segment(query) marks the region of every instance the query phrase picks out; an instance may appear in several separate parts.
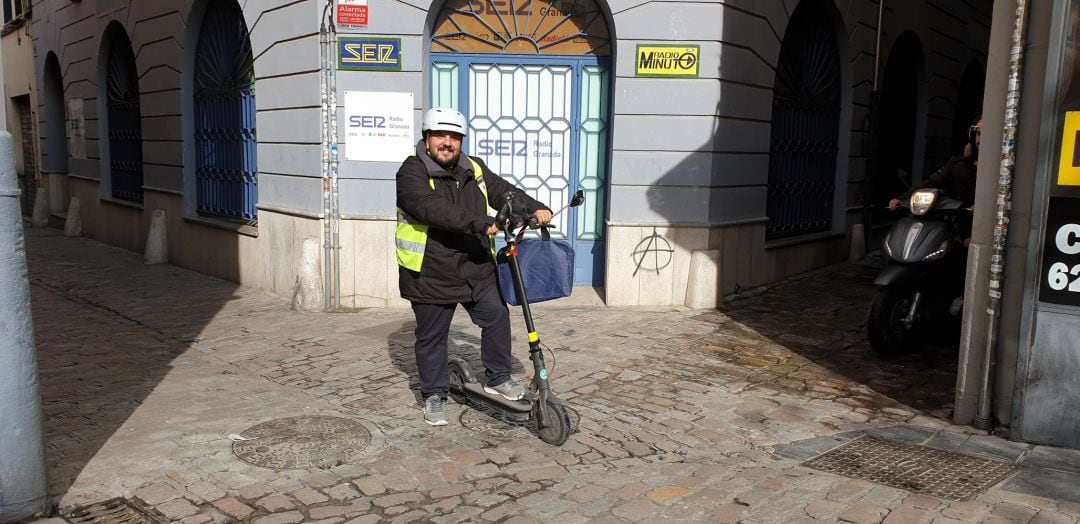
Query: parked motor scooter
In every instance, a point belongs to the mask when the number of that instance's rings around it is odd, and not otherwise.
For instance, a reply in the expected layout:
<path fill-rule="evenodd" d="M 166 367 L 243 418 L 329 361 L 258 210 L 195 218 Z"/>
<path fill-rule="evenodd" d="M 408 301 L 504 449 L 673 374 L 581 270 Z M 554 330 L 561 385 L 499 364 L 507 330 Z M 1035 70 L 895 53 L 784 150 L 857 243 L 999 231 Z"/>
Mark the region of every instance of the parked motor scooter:
<path fill-rule="evenodd" d="M 959 335 L 966 266 L 967 250 L 963 242 L 970 230 L 971 211 L 963 202 L 946 197 L 940 189 L 919 189 L 901 206 L 910 211 L 910 215 L 899 220 L 892 226 L 884 241 L 884 250 L 889 259 L 889 264 L 874 281 L 879 288 L 871 304 L 867 326 L 867 334 L 872 348 L 879 357 L 893 357 L 927 344 L 944 345 L 953 344 Z"/>

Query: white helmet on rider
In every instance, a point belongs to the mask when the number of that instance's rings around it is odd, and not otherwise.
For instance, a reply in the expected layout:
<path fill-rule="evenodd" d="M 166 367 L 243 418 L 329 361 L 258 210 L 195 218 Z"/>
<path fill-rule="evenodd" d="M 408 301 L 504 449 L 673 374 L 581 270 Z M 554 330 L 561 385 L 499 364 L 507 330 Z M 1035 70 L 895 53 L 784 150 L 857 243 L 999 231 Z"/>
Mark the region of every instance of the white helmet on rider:
<path fill-rule="evenodd" d="M 446 131 L 456 133 L 464 137 L 467 133 L 467 123 L 464 115 L 455 109 L 442 107 L 437 107 L 427 110 L 424 114 L 422 124 L 422 132 L 425 134 L 430 131 Z"/>

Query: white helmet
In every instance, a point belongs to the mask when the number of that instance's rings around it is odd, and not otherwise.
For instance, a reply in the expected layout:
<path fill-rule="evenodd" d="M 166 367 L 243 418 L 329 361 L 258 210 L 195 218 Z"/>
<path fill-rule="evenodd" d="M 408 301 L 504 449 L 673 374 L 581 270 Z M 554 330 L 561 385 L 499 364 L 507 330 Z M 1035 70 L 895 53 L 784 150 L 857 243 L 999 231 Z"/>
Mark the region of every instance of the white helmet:
<path fill-rule="evenodd" d="M 435 131 L 447 131 L 457 133 L 464 137 L 467 133 L 467 123 L 464 115 L 455 109 L 442 107 L 436 107 L 430 109 L 425 112 L 422 123 L 422 132 Z"/>

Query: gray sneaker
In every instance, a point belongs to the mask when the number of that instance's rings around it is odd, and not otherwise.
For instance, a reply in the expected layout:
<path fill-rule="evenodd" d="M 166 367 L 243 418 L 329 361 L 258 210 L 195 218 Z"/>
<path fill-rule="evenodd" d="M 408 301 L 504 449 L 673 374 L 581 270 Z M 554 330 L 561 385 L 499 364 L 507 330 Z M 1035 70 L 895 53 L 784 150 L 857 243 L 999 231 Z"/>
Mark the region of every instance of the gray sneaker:
<path fill-rule="evenodd" d="M 444 410 L 445 400 L 437 394 L 426 397 L 423 411 L 424 413 L 424 421 L 428 424 L 434 426 L 443 426 L 448 424 Z"/>
<path fill-rule="evenodd" d="M 526 390 L 517 382 L 512 377 L 506 381 L 496 386 L 485 386 L 484 391 L 490 394 L 498 394 L 509 400 L 519 400 L 523 398 Z"/>

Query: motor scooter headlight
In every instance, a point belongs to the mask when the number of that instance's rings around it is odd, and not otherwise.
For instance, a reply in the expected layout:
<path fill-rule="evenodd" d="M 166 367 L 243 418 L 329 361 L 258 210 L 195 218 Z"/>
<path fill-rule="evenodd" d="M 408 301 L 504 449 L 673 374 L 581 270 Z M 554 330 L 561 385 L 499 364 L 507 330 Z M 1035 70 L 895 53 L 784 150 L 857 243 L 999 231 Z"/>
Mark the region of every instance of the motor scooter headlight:
<path fill-rule="evenodd" d="M 928 212 L 936 200 L 937 192 L 932 190 L 918 190 L 911 195 L 910 202 L 910 209 L 912 214 L 917 215 L 923 215 Z"/>

